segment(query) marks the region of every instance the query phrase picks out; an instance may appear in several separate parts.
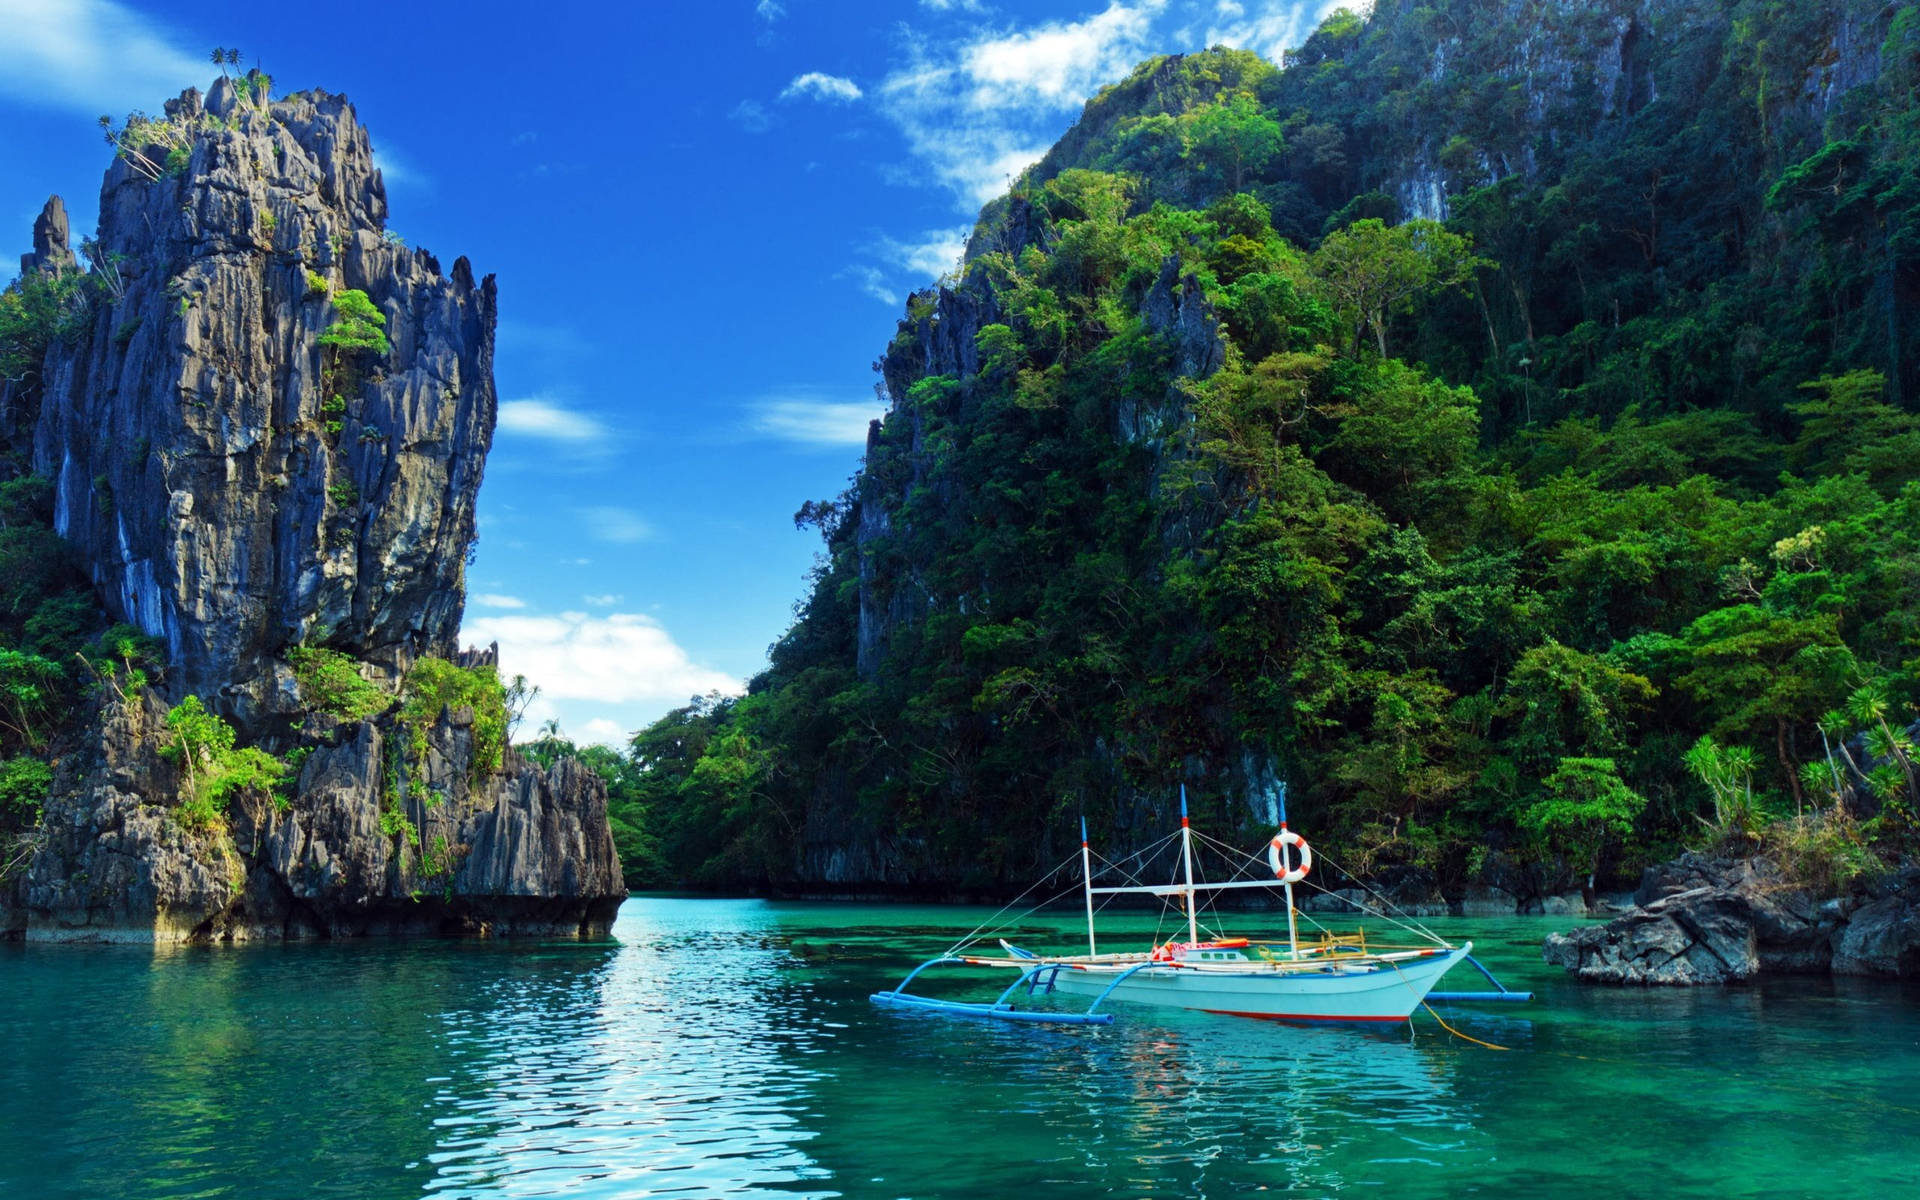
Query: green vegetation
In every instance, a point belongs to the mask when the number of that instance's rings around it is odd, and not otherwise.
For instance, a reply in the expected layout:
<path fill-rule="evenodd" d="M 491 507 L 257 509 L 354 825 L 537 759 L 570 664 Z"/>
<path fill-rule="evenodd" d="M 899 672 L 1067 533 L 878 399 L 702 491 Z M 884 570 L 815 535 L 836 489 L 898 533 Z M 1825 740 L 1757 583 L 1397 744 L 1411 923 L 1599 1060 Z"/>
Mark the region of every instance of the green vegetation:
<path fill-rule="evenodd" d="M 1551 851 L 1561 854 L 1585 873 L 1587 899 L 1592 899 L 1593 879 L 1607 841 L 1625 838 L 1647 801 L 1620 781 L 1615 762 L 1609 758 L 1562 758 L 1557 768 L 1543 780 L 1545 796 L 1518 815 L 1521 827 L 1541 837 Z"/>
<path fill-rule="evenodd" d="M 391 838 L 398 838 L 403 844 L 410 844 L 418 850 L 421 844 L 421 836 L 417 827 L 401 808 L 393 807 L 383 807 L 379 814 L 379 825 L 382 835 Z"/>
<path fill-rule="evenodd" d="M 1915 846 L 1913 755 L 1901 732 L 1920 706 L 1920 325 L 1908 312 L 1920 272 L 1920 17 L 1861 8 L 1856 29 L 1883 31 L 1878 77 L 1813 114 L 1798 83 L 1822 63 L 1840 4 L 1765 7 L 1765 19 L 1676 25 L 1671 43 L 1632 62 L 1602 124 L 1595 99 L 1530 101 L 1493 0 L 1331 16 L 1280 72 L 1236 51 L 1152 61 L 1098 98 L 1059 146 L 984 212 L 953 308 L 917 294 L 882 365 L 894 406 L 850 491 L 800 511 L 826 542 L 803 608 L 744 698 L 698 700 L 636 735 L 624 767 L 627 822 L 674 878 L 713 885 L 776 882 L 796 871 L 796 830 L 815 819 L 952 884 L 1005 885 L 1052 863 L 1080 809 L 1098 826 L 1185 779 L 1216 827 L 1243 822 L 1249 769 L 1288 780 L 1296 813 L 1361 866 L 1415 865 L 1457 888 L 1496 850 L 1551 879 L 1632 871 L 1701 840 L 1761 841 L 1826 856 L 1808 873 L 1844 879 Z M 1223 326 L 1217 361 L 1181 371 L 1194 334 L 1164 326 L 1189 279 Z M 1447 220 L 1411 220 L 1394 197 L 1407 169 L 1440 156 Z M 964 371 L 945 348 L 965 311 L 989 313 Z"/>
<path fill-rule="evenodd" d="M 347 409 L 346 397 L 334 394 L 328 396 L 322 403 L 320 412 L 323 420 L 323 426 L 329 438 L 337 440 L 344 427 L 344 420 Z"/>
<path fill-rule="evenodd" d="M 16 384 L 36 380 L 47 350 L 54 342 L 71 339 L 83 332 L 92 313 L 86 302 L 85 276 L 75 273 L 56 275 L 46 272 L 31 272 L 0 293 L 0 380 Z"/>
<path fill-rule="evenodd" d="M 277 790 L 288 775 L 288 765 L 259 748 L 237 748 L 235 730 L 218 715 L 207 711 L 197 696 L 190 695 L 166 714 L 168 742 L 160 748 L 160 755 L 181 771 L 180 798 L 172 813 L 184 828 L 204 832 L 221 830 L 230 800 L 237 796 L 248 795 L 262 798 L 279 808 L 287 804 Z"/>
<path fill-rule="evenodd" d="M 334 294 L 332 302 L 339 319 L 322 332 L 317 340 L 320 345 L 346 353 L 368 352 L 383 355 L 390 351 L 390 344 L 384 332 L 386 318 L 363 290 L 347 289 Z"/>
<path fill-rule="evenodd" d="M 363 721 L 385 710 L 393 698 L 362 675 L 357 662 L 350 655 L 318 647 L 292 647 L 286 655 L 300 689 L 302 701 L 311 709 L 348 722 Z"/>
<path fill-rule="evenodd" d="M 391 347 L 384 331 L 386 317 L 362 290 L 350 289 L 334 293 L 331 301 L 339 319 L 318 336 L 318 343 L 325 348 L 321 384 L 321 417 L 336 481 L 327 488 L 335 519 L 328 536 L 331 546 L 350 545 L 354 536 L 350 521 L 360 498 L 359 490 L 347 475 L 348 467 L 338 445 L 349 413 L 350 398 L 358 398 L 366 378 L 368 357 L 387 354 Z M 317 276 L 309 276 L 310 291 Z"/>
<path fill-rule="evenodd" d="M 493 666 L 462 668 L 444 659 L 428 656 L 417 661 L 408 673 L 402 687 L 399 720 L 406 732 L 413 763 L 425 760 L 428 734 L 444 709 L 469 708 L 473 714 L 471 774 L 476 779 L 499 771 L 512 729 L 533 692 L 523 677 L 516 676 L 510 683 L 503 684 Z"/>
<path fill-rule="evenodd" d="M 52 781 L 52 770 L 49 764 L 34 758 L 22 756 L 0 760 L 0 819 L 19 826 L 30 826 L 38 823 L 40 809 L 46 798 Z"/>

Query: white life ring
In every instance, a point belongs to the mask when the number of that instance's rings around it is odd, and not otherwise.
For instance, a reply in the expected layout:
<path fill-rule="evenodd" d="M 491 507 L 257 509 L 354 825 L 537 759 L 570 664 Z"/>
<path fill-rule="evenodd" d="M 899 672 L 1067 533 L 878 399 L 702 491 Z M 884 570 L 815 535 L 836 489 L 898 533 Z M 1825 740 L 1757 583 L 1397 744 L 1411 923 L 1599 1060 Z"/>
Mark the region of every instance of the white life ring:
<path fill-rule="evenodd" d="M 1270 841 L 1268 855 L 1271 867 L 1280 883 L 1285 884 L 1298 883 L 1307 877 L 1312 865 L 1312 853 L 1308 844 L 1299 834 L 1283 827 Z M 1289 844 L 1298 848 L 1299 866 L 1291 870 L 1287 868 L 1283 847 Z"/>

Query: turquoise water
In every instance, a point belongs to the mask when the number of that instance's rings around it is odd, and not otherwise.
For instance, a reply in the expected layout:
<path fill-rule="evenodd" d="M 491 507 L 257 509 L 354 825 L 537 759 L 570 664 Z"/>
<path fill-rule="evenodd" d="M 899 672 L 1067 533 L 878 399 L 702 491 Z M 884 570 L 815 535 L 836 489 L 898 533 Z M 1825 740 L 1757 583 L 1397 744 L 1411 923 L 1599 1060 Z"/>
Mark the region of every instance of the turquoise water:
<path fill-rule="evenodd" d="M 1920 1189 L 1920 990 L 1872 981 L 1784 981 L 1750 989 L 1653 992 L 1579 988 L 1539 962 L 1537 941 L 1553 924 L 1531 919 L 1433 921 L 1444 935 L 1467 938 L 1508 984 L 1542 993 L 1530 1007 L 1443 1010 L 1458 1030 L 1512 1048 L 1500 1053 L 1453 1038 L 1428 1017 L 1390 1031 L 1294 1026 L 1130 1006 L 1106 1029 L 1017 1027 L 879 1010 L 865 999 L 985 917 L 984 910 L 637 898 L 622 909 L 614 944 L 330 944 L 154 952 L 122 947 L 0 946 L 0 1195 L 11 1197 L 521 1197 L 702 1196 L 995 1197 L 1049 1190 L 1061 1196 L 1224 1196 L 1281 1189 L 1311 1195 L 1913 1195 Z M 928 992 L 978 996 L 991 991 L 954 972 L 926 978 Z M 1075 923 L 1024 921 L 1022 938 L 1039 944 Z"/>

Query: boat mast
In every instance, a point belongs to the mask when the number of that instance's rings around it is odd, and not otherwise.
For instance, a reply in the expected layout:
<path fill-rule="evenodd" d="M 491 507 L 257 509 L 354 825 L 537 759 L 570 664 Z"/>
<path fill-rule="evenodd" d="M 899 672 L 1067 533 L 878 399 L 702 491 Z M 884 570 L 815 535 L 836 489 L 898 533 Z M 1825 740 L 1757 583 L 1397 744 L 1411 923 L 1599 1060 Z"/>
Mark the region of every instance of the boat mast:
<path fill-rule="evenodd" d="M 1284 892 L 1288 918 L 1290 959 L 1297 961 L 1300 956 L 1297 935 L 1297 920 L 1293 900 L 1293 884 L 1289 882 L 1284 885 Z M 1286 791 L 1284 781 L 1278 789 L 1279 823 L 1280 829 L 1284 832 L 1287 828 L 1286 811 L 1285 807 Z M 1282 867 L 1286 865 L 1284 847 L 1280 847 Z"/>
<path fill-rule="evenodd" d="M 1089 957 L 1096 954 L 1092 880 L 1090 864 L 1090 853 L 1085 816 L 1081 814 L 1083 878 L 1088 926 Z"/>
<path fill-rule="evenodd" d="M 1180 783 L 1181 823 L 1185 877 L 1185 900 L 1189 922 L 1189 941 L 1196 944 L 1199 940 L 1197 929 L 1197 916 L 1193 883 L 1191 833 L 1188 815 L 1185 785 Z"/>

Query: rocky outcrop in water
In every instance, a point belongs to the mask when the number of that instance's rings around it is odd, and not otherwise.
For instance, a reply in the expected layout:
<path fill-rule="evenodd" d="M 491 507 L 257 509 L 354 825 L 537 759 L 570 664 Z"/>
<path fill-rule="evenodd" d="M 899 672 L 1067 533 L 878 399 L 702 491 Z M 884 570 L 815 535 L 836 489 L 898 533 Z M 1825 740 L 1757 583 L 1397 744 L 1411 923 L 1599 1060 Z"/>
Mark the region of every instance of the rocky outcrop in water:
<path fill-rule="evenodd" d="M 624 892 L 600 779 L 568 759 L 548 769 L 478 749 L 472 710 L 447 708 L 417 744 L 394 710 L 347 722 L 313 711 L 285 657 L 292 646 L 327 647 L 388 693 L 426 655 L 492 669 L 492 653 L 456 654 L 478 489 L 495 422 L 495 287 L 459 258 L 450 269 L 387 233 L 385 190 L 365 132 L 345 98 L 314 90 L 273 101 L 256 73 L 169 101 L 163 118 L 130 121 L 103 184 L 85 327 L 54 339 L 34 383 L 0 390 L 0 430 L 53 484 L 55 529 L 73 545 L 108 614 L 165 643 L 166 672 L 152 689 L 101 683 L 80 727 L 63 732 L 43 816 L 0 893 L 0 936 L 104 940 L 206 940 L 397 933 L 604 933 Z M 168 708 L 191 694 L 232 722 L 245 743 L 304 756 L 281 801 L 247 788 L 211 826 L 176 818 L 182 780 L 160 753 Z M 37 223 L 26 271 L 75 271 L 64 206 L 55 197 Z"/>
<path fill-rule="evenodd" d="M 545 771 L 513 758 L 503 772 L 470 779 L 472 713 L 450 710 L 430 732 L 425 762 L 389 782 L 395 727 L 373 721 L 343 727 L 304 762 L 292 800 L 284 809 L 258 794 L 234 805 L 224 830 L 191 831 L 168 811 L 181 786 L 175 769 L 151 753 L 164 736 L 165 703 L 152 693 L 102 707 L 96 743 L 64 760 L 41 828 L 41 844 L 0 915 L 0 932 L 44 941 L 225 941 L 367 935 L 604 934 L 624 893 L 607 821 L 605 784 L 570 758 Z M 419 833 L 395 836 L 382 830 L 383 788 Z"/>
<path fill-rule="evenodd" d="M 1543 958 L 1588 982 L 1674 986 L 1747 982 L 1763 974 L 1920 975 L 1920 869 L 1910 868 L 1868 891 L 1823 898 L 1788 878 L 1776 863 L 1766 858 L 1718 859 L 1690 853 L 1675 862 L 1648 869 L 1631 911 L 1606 924 L 1549 935 L 1543 947 Z"/>

